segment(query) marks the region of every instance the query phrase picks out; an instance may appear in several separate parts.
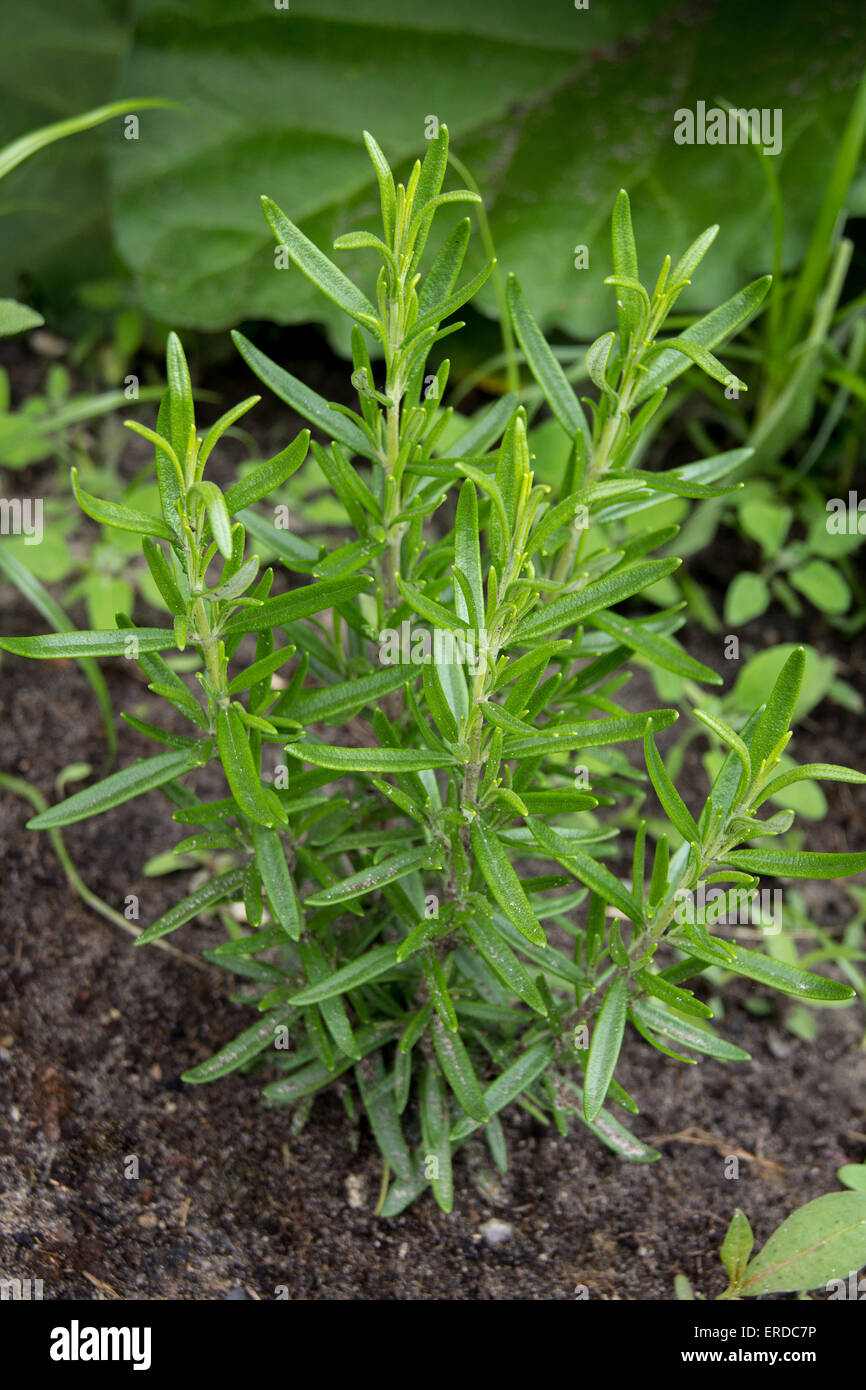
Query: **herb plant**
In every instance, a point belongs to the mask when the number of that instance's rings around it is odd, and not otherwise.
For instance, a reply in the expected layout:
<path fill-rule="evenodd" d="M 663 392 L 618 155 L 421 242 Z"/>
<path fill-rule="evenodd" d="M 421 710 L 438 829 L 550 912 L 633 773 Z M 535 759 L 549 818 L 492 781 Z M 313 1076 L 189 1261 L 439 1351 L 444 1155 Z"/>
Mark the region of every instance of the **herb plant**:
<path fill-rule="evenodd" d="M 730 375 L 711 350 L 760 304 L 768 280 L 757 281 L 685 332 L 661 339 L 667 316 L 716 234 L 711 227 L 647 289 L 640 279 L 627 195 L 619 194 L 612 221 L 618 327 L 592 344 L 586 366 L 600 397 L 582 409 L 514 279 L 507 290 L 516 333 L 548 405 L 572 443 L 558 496 L 533 481 L 524 410 L 508 397 L 466 424 L 443 405 L 450 364 L 429 358 L 493 267 L 457 287 L 470 233 L 466 218 L 425 256 L 439 207 L 476 194 L 443 190 L 449 141 L 444 128 L 400 186 L 373 138 L 364 137 L 379 181 L 383 233 L 341 236 L 336 248 L 370 248 L 382 263 L 369 298 L 267 198 L 264 215 L 295 264 L 350 318 L 358 411 L 327 402 L 237 334 L 237 346 L 257 376 L 326 438 L 312 443 L 307 431 L 224 493 L 204 472 L 223 432 L 259 399 L 252 396 L 199 434 L 182 344 L 169 336 L 166 391 L 155 430 L 131 424 L 154 444 L 161 518 L 97 498 L 72 481 L 80 507 L 98 522 L 140 534 L 150 573 L 174 619 L 173 628 L 140 627 L 119 613 L 116 629 L 1 640 L 6 651 L 34 657 L 127 655 L 140 663 L 153 693 L 194 725 L 191 736 L 125 716 L 165 748 L 33 817 L 33 830 L 60 828 L 161 787 L 186 832 L 175 853 L 213 851 L 222 870 L 140 933 L 139 944 L 160 940 L 206 909 L 242 902 L 246 924 L 204 956 L 240 976 L 261 1018 L 184 1079 L 207 1082 L 240 1068 L 268 1067 L 267 1104 L 293 1106 L 301 1124 L 316 1093 L 338 1080 L 350 1112 L 357 1094 L 386 1162 L 380 1212 L 394 1215 L 429 1186 L 444 1211 L 453 1205 L 452 1154 L 481 1129 L 501 1170 L 508 1163 L 500 1112 L 512 1102 L 564 1133 L 573 1118 L 621 1155 L 641 1162 L 659 1157 L 617 1118 L 639 1109 L 614 1075 L 628 1025 L 654 1047 L 737 1061 L 748 1055 L 712 1030 L 710 1009 L 686 985 L 714 966 L 805 1000 L 846 1001 L 853 989 L 726 940 L 709 929 L 761 877 L 830 878 L 866 869 L 866 853 L 822 854 L 765 847 L 790 827 L 792 812 L 760 817 L 763 802 L 803 778 L 866 782 L 863 774 L 819 763 L 779 773 L 806 658 L 798 647 L 739 734 L 707 710 L 695 715 L 727 748 L 703 806 L 693 814 L 676 788 L 655 741 L 678 717 L 674 707 L 634 711 L 617 700 L 633 660 L 710 685 L 721 679 L 675 641 L 680 609 L 644 616 L 621 608 L 680 564 L 652 553 L 673 539 L 672 528 L 637 530 L 620 548 L 588 542 L 596 525 L 665 496 L 723 496 L 744 449 L 658 472 L 634 467 L 644 431 L 672 380 L 694 363 L 719 382 Z M 309 449 L 345 511 L 352 538 L 328 554 L 253 509 L 303 466 Z M 604 861 L 618 858 L 616 804 L 637 775 L 618 745 L 639 742 L 666 822 L 653 847 L 640 819 L 626 882 Z M 246 545 L 248 531 L 278 553 L 292 581 L 282 592 Z M 224 794 L 204 802 L 185 780 L 213 760 L 223 767 Z M 191 647 L 201 659 L 194 693 L 160 653 Z"/>

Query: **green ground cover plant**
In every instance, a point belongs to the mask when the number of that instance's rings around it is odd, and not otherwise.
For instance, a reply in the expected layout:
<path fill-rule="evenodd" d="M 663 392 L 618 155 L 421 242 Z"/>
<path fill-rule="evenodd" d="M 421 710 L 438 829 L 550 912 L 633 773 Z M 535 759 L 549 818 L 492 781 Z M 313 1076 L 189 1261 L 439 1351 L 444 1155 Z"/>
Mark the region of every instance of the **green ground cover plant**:
<path fill-rule="evenodd" d="M 679 716 L 674 706 L 635 710 L 618 699 L 634 663 L 709 687 L 722 679 L 677 641 L 683 605 L 644 613 L 633 601 L 678 569 L 674 526 L 635 525 L 622 543 L 608 543 L 608 524 L 671 496 L 702 500 L 731 494 L 750 449 L 736 449 L 668 469 L 641 468 L 641 443 L 671 384 L 693 365 L 719 384 L 732 376 L 714 350 L 761 306 L 770 277 L 754 281 L 690 326 L 665 332 L 670 313 L 716 238 L 714 226 L 644 283 L 626 193 L 617 196 L 611 225 L 616 327 L 595 339 L 585 359 L 595 398 L 578 400 L 515 278 L 506 287 L 515 334 L 550 411 L 570 439 L 564 475 L 554 487 L 534 481 L 524 408 L 508 395 L 467 422 L 445 405 L 450 365 L 438 346 L 462 326 L 453 318 L 493 273 L 492 263 L 461 279 L 471 228 L 465 217 L 431 243 L 440 210 L 478 198 L 470 189 L 444 191 L 449 139 L 444 126 L 401 184 L 372 136 L 364 136 L 380 192 L 381 230 L 344 233 L 335 250 L 373 254 L 379 265 L 372 293 L 358 286 L 267 197 L 262 207 L 278 246 L 349 321 L 357 410 L 328 402 L 239 333 L 234 342 L 254 374 L 312 427 L 224 491 L 205 474 L 219 440 L 260 398 L 252 395 L 200 432 L 182 342 L 168 336 L 166 389 L 155 428 L 130 422 L 153 446 L 160 515 L 94 496 L 71 471 L 78 505 L 98 523 L 140 536 L 146 562 L 173 624 L 146 628 L 119 612 L 114 628 L 0 640 L 3 650 L 31 658 L 124 656 L 139 662 L 152 693 L 191 723 L 191 732 L 123 716 L 162 749 L 38 813 L 29 828 L 53 832 L 160 788 L 182 833 L 176 855 L 209 853 L 220 870 L 138 935 L 140 945 L 160 941 L 202 912 L 241 903 L 244 913 L 204 957 L 239 976 L 242 998 L 261 1015 L 224 1049 L 184 1074 L 190 1084 L 215 1080 L 239 1069 L 268 1069 L 264 1099 L 304 1122 L 316 1093 L 338 1082 L 350 1113 L 362 1106 L 385 1160 L 380 1214 L 393 1216 L 429 1187 L 445 1212 L 454 1205 L 453 1154 L 482 1131 L 497 1167 L 508 1165 L 500 1112 L 513 1102 L 563 1133 L 576 1121 L 625 1158 L 645 1162 L 659 1156 L 621 1121 L 639 1109 L 615 1075 L 623 1043 L 634 1035 L 680 1061 L 749 1059 L 712 1026 L 712 1009 L 688 986 L 717 968 L 805 1001 L 845 1004 L 856 990 L 772 955 L 747 949 L 714 930 L 751 902 L 762 880 L 837 878 L 866 869 L 866 852 L 822 853 L 774 846 L 794 821 L 790 807 L 760 815 L 761 807 L 803 781 L 866 782 L 864 774 L 832 764 L 783 764 L 806 666 L 806 651 L 795 646 L 737 728 L 709 708 L 693 714 L 724 750 L 701 807 L 688 808 L 657 745 Z M 260 510 L 312 457 L 330 485 L 353 538 L 330 550 L 297 536 L 281 508 Z M 661 816 L 638 818 L 623 877 L 620 806 L 644 786 L 623 745 L 640 749 Z M 204 801 L 194 789 L 198 769 L 221 766 L 222 794 Z M 195 652 L 200 661 L 190 686 L 164 654 Z M 250 550 L 249 538 L 278 557 L 288 587 Z"/>
<path fill-rule="evenodd" d="M 797 1209 L 774 1231 L 761 1250 L 753 1257 L 754 1237 L 747 1215 L 736 1208 L 719 1253 L 729 1280 L 728 1286 L 719 1296 L 720 1300 L 736 1300 L 781 1292 L 797 1292 L 801 1298 L 808 1298 L 808 1291 L 824 1288 L 830 1301 L 863 1299 L 866 1282 L 856 1276 L 866 1257 L 866 1164 L 845 1164 L 837 1174 L 846 1191 L 826 1194 Z M 690 1283 L 683 1274 L 675 1279 L 676 1297 L 685 1301 L 696 1299 Z"/>

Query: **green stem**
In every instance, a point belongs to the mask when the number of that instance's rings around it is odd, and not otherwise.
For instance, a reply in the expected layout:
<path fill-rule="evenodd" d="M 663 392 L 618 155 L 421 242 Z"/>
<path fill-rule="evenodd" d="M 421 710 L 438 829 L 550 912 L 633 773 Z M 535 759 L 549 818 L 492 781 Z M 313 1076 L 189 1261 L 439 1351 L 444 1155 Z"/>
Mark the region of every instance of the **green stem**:
<path fill-rule="evenodd" d="M 135 926 L 86 886 L 80 877 L 70 857 L 59 829 L 49 829 L 47 833 L 53 849 L 67 880 L 83 902 L 110 922 L 135 938 L 144 929 Z M 0 772 L 0 787 L 28 801 L 38 813 L 47 811 L 49 804 L 37 790 L 25 781 Z M 154 945 L 198 970 L 207 971 L 208 965 L 179 950 L 164 940 L 155 940 Z"/>
<path fill-rule="evenodd" d="M 506 367 L 506 381 L 509 392 L 517 392 L 520 388 L 520 378 L 514 333 L 508 308 L 505 285 L 496 254 L 496 249 L 484 204 L 482 200 L 475 207 L 481 239 L 488 257 L 494 264 L 491 278 L 497 303 L 504 358 Z M 471 191 L 481 196 L 479 187 L 465 164 L 453 154 L 449 153 L 448 160 Z"/>

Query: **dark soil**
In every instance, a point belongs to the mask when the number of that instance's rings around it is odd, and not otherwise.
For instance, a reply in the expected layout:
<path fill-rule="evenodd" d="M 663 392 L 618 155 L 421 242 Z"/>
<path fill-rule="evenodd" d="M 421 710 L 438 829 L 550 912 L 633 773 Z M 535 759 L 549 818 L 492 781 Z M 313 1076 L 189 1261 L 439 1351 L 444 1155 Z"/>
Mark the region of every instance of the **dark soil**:
<path fill-rule="evenodd" d="M 224 1299 L 228 1297 L 319 1299 L 546 1299 L 667 1300 L 678 1271 L 711 1297 L 725 1285 L 716 1251 L 736 1205 L 748 1212 L 759 1244 L 795 1206 L 839 1186 L 835 1170 L 866 1155 L 866 1057 L 862 1006 L 821 1010 L 817 1042 L 805 1044 L 784 1028 L 786 1001 L 742 982 L 725 990 L 724 1033 L 753 1054 L 750 1064 L 676 1063 L 636 1042 L 617 1074 L 642 1106 L 634 1131 L 663 1150 L 658 1164 L 629 1166 L 579 1130 L 566 1140 L 517 1111 L 505 1115 L 511 1172 L 492 1180 L 485 1147 L 464 1146 L 456 1160 L 457 1200 L 453 1217 L 443 1217 L 429 1196 L 389 1223 L 374 1218 L 382 1166 L 367 1126 L 354 1131 L 336 1094 L 318 1099 L 306 1130 L 293 1136 L 288 1112 L 261 1110 L 257 1077 L 232 1077 L 206 1087 L 187 1087 L 178 1077 L 249 1024 L 250 1012 L 230 1003 L 228 975 L 198 970 L 153 948 L 136 951 L 128 937 L 85 906 L 67 884 L 46 837 L 25 831 L 30 806 L 0 792 L 0 1076 L 2 1143 L 0 1171 L 0 1276 L 43 1279 L 46 1299 Z M 75 663 L 30 663 L 5 656 L 0 669 L 0 766 L 55 799 L 53 778 L 72 761 L 102 762 L 103 735 L 90 690 Z M 136 893 L 145 923 L 183 893 L 186 875 L 147 880 L 141 865 L 176 839 L 159 792 L 67 830 L 65 843 L 89 887 L 118 909 Z M 859 718 L 825 701 L 797 738 L 798 759 L 865 764 Z M 863 797 L 845 785 L 832 787 L 829 818 L 809 831 L 811 848 L 838 849 L 866 844 Z M 152 708 L 144 683 L 125 662 L 103 662 L 116 710 Z M 830 931 L 853 912 L 842 885 L 806 885 L 811 912 Z M 863 654 L 842 651 L 835 635 L 821 629 L 798 634 L 845 659 L 844 678 L 863 690 Z M 5 633 L 33 631 L 34 619 L 6 588 L 0 624 Z M 187 952 L 216 942 L 216 927 L 186 926 L 171 939 Z M 122 763 L 153 747 L 121 727 Z M 687 645 L 717 665 L 717 641 L 695 632 Z M 492 1216 L 511 1226 L 509 1237 L 494 1247 L 482 1229 Z M 744 1005 L 758 996 L 771 1001 L 771 1013 L 756 1019 Z M 792 638 L 785 619 L 762 643 Z M 138 1158 L 138 1178 L 126 1177 L 132 1156 Z"/>

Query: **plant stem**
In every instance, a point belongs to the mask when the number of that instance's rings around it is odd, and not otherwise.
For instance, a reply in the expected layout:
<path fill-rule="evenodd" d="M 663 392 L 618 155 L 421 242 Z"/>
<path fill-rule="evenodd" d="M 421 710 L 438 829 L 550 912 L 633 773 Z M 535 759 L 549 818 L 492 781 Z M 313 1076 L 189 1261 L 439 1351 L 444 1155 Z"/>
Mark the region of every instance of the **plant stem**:
<path fill-rule="evenodd" d="M 50 842 L 67 880 L 83 902 L 110 922 L 132 936 L 137 937 L 143 929 L 135 926 L 86 886 L 80 877 L 71 859 L 60 831 L 55 828 L 47 831 Z M 41 813 L 48 809 L 49 804 L 38 790 L 25 781 L 0 772 L 0 786 L 29 802 L 37 812 Z M 209 971 L 208 965 L 181 951 L 169 943 L 162 940 L 156 940 L 151 944 L 200 971 Z"/>

